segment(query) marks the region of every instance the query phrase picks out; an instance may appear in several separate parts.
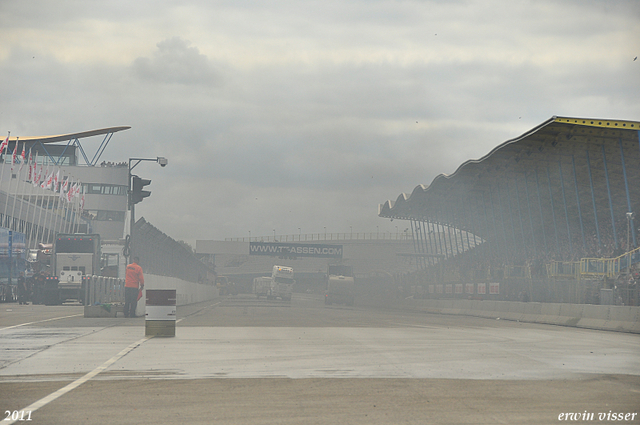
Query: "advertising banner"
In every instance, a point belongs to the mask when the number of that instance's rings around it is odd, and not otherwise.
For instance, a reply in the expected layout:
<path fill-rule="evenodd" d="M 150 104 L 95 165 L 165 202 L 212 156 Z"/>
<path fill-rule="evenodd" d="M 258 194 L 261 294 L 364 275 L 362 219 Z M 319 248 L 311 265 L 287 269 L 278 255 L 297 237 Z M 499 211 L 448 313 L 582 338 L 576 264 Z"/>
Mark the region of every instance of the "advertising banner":
<path fill-rule="evenodd" d="M 313 244 L 296 243 L 278 242 L 250 242 L 249 251 L 249 255 L 257 255 L 281 257 L 305 257 L 328 258 L 334 258 L 341 259 L 343 255 L 343 245 Z"/>

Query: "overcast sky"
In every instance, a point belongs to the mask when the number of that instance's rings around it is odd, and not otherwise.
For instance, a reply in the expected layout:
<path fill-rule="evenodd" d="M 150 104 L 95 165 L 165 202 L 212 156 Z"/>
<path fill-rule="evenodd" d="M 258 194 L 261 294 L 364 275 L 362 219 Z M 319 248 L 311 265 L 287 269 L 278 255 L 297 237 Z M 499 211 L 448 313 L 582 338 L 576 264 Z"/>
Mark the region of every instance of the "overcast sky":
<path fill-rule="evenodd" d="M 452 174 L 462 162 L 484 156 L 493 148 L 554 116 L 640 120 L 640 60 L 634 60 L 640 53 L 640 1 L 634 0 L 330 1 L 173 0 L 47 1 L 0 0 L 0 131 L 21 137 L 49 135 L 126 125 L 132 129 L 114 134 L 103 160 L 124 162 L 130 157 L 168 157 L 167 168 L 144 162 L 135 169 L 140 176 L 152 179 L 151 194 L 135 211 L 171 237 L 195 244 L 195 240 L 300 233 L 394 231 L 409 226 L 377 217 L 377 205 L 429 182 L 440 173 Z"/>

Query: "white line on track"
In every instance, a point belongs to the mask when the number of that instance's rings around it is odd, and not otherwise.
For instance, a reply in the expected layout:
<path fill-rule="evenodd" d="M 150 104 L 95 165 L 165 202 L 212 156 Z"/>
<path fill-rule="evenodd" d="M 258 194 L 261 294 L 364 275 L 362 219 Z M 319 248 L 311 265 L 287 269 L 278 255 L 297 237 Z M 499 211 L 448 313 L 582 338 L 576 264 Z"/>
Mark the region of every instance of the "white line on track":
<path fill-rule="evenodd" d="M 25 323 L 20 324 L 6 327 L 0 328 L 0 331 L 29 325 L 34 324 L 52 321 L 59 320 L 61 319 L 74 317 L 83 316 L 83 314 L 78 314 L 74 315 L 59 317 L 48 319 L 37 321 Z"/>
<path fill-rule="evenodd" d="M 145 337 L 133 343 L 95 369 L 82 377 L 62 388 L 22 409 L 20 410 L 27 412 L 31 412 L 35 411 L 76 388 L 89 380 L 108 368 L 108 367 L 152 337 L 153 336 L 145 336 Z M 19 420 L 2 421 L 3 425 L 10 425 Z"/>

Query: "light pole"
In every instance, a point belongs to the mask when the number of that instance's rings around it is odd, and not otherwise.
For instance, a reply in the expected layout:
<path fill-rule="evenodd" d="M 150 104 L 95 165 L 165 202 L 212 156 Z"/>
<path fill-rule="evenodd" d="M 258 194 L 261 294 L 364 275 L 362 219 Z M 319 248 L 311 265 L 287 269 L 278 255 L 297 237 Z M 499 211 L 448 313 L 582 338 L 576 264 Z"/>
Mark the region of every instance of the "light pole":
<path fill-rule="evenodd" d="M 129 158 L 128 173 L 128 184 L 129 188 L 128 193 L 128 205 L 130 212 L 130 229 L 128 246 L 124 247 L 128 252 L 123 253 L 127 259 L 128 264 L 133 256 L 132 254 L 133 248 L 133 232 L 135 221 L 135 204 L 141 201 L 143 199 L 134 200 L 133 191 L 134 191 L 133 184 L 133 178 L 132 171 L 140 162 L 145 161 L 157 162 L 163 169 L 168 164 L 168 160 L 163 157 L 158 157 L 154 158 Z M 150 180 L 146 183 L 149 184 Z M 150 192 L 146 195 L 149 196 Z"/>

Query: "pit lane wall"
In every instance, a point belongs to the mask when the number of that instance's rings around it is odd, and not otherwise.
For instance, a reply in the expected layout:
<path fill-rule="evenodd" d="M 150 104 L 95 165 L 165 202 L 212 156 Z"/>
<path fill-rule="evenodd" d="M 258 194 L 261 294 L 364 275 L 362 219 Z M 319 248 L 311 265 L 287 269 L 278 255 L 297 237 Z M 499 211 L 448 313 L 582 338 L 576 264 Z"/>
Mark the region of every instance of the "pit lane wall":
<path fill-rule="evenodd" d="M 356 305 L 366 305 L 372 307 L 416 311 L 428 313 L 464 315 L 487 318 L 576 327 L 601 330 L 640 333 L 640 307 L 630 306 L 527 302 L 480 300 L 430 299 L 415 299 L 411 297 L 404 299 L 394 299 L 388 296 L 369 294 L 364 294 L 356 299 Z"/>
<path fill-rule="evenodd" d="M 98 306 L 104 304 L 114 304 L 118 305 L 124 303 L 124 280 L 94 276 L 89 283 L 89 288 L 87 292 L 87 305 L 85 305 L 85 317 L 115 317 L 119 307 L 112 311 L 110 306 L 106 313 Z M 218 295 L 218 290 L 214 284 L 189 282 L 177 278 L 145 274 L 145 289 L 175 289 L 177 297 L 176 302 L 178 306 L 216 299 Z M 145 314 L 145 306 L 146 294 L 143 294 L 137 305 L 136 315 L 141 316 Z"/>
<path fill-rule="evenodd" d="M 190 304 L 212 300 L 218 298 L 218 290 L 214 284 L 200 283 L 186 281 L 176 278 L 171 277 L 154 275 L 145 273 L 145 289 L 176 289 L 176 302 L 177 306 Z M 146 295 L 144 293 L 142 297 L 138 302 L 136 315 L 144 315 Z"/>

